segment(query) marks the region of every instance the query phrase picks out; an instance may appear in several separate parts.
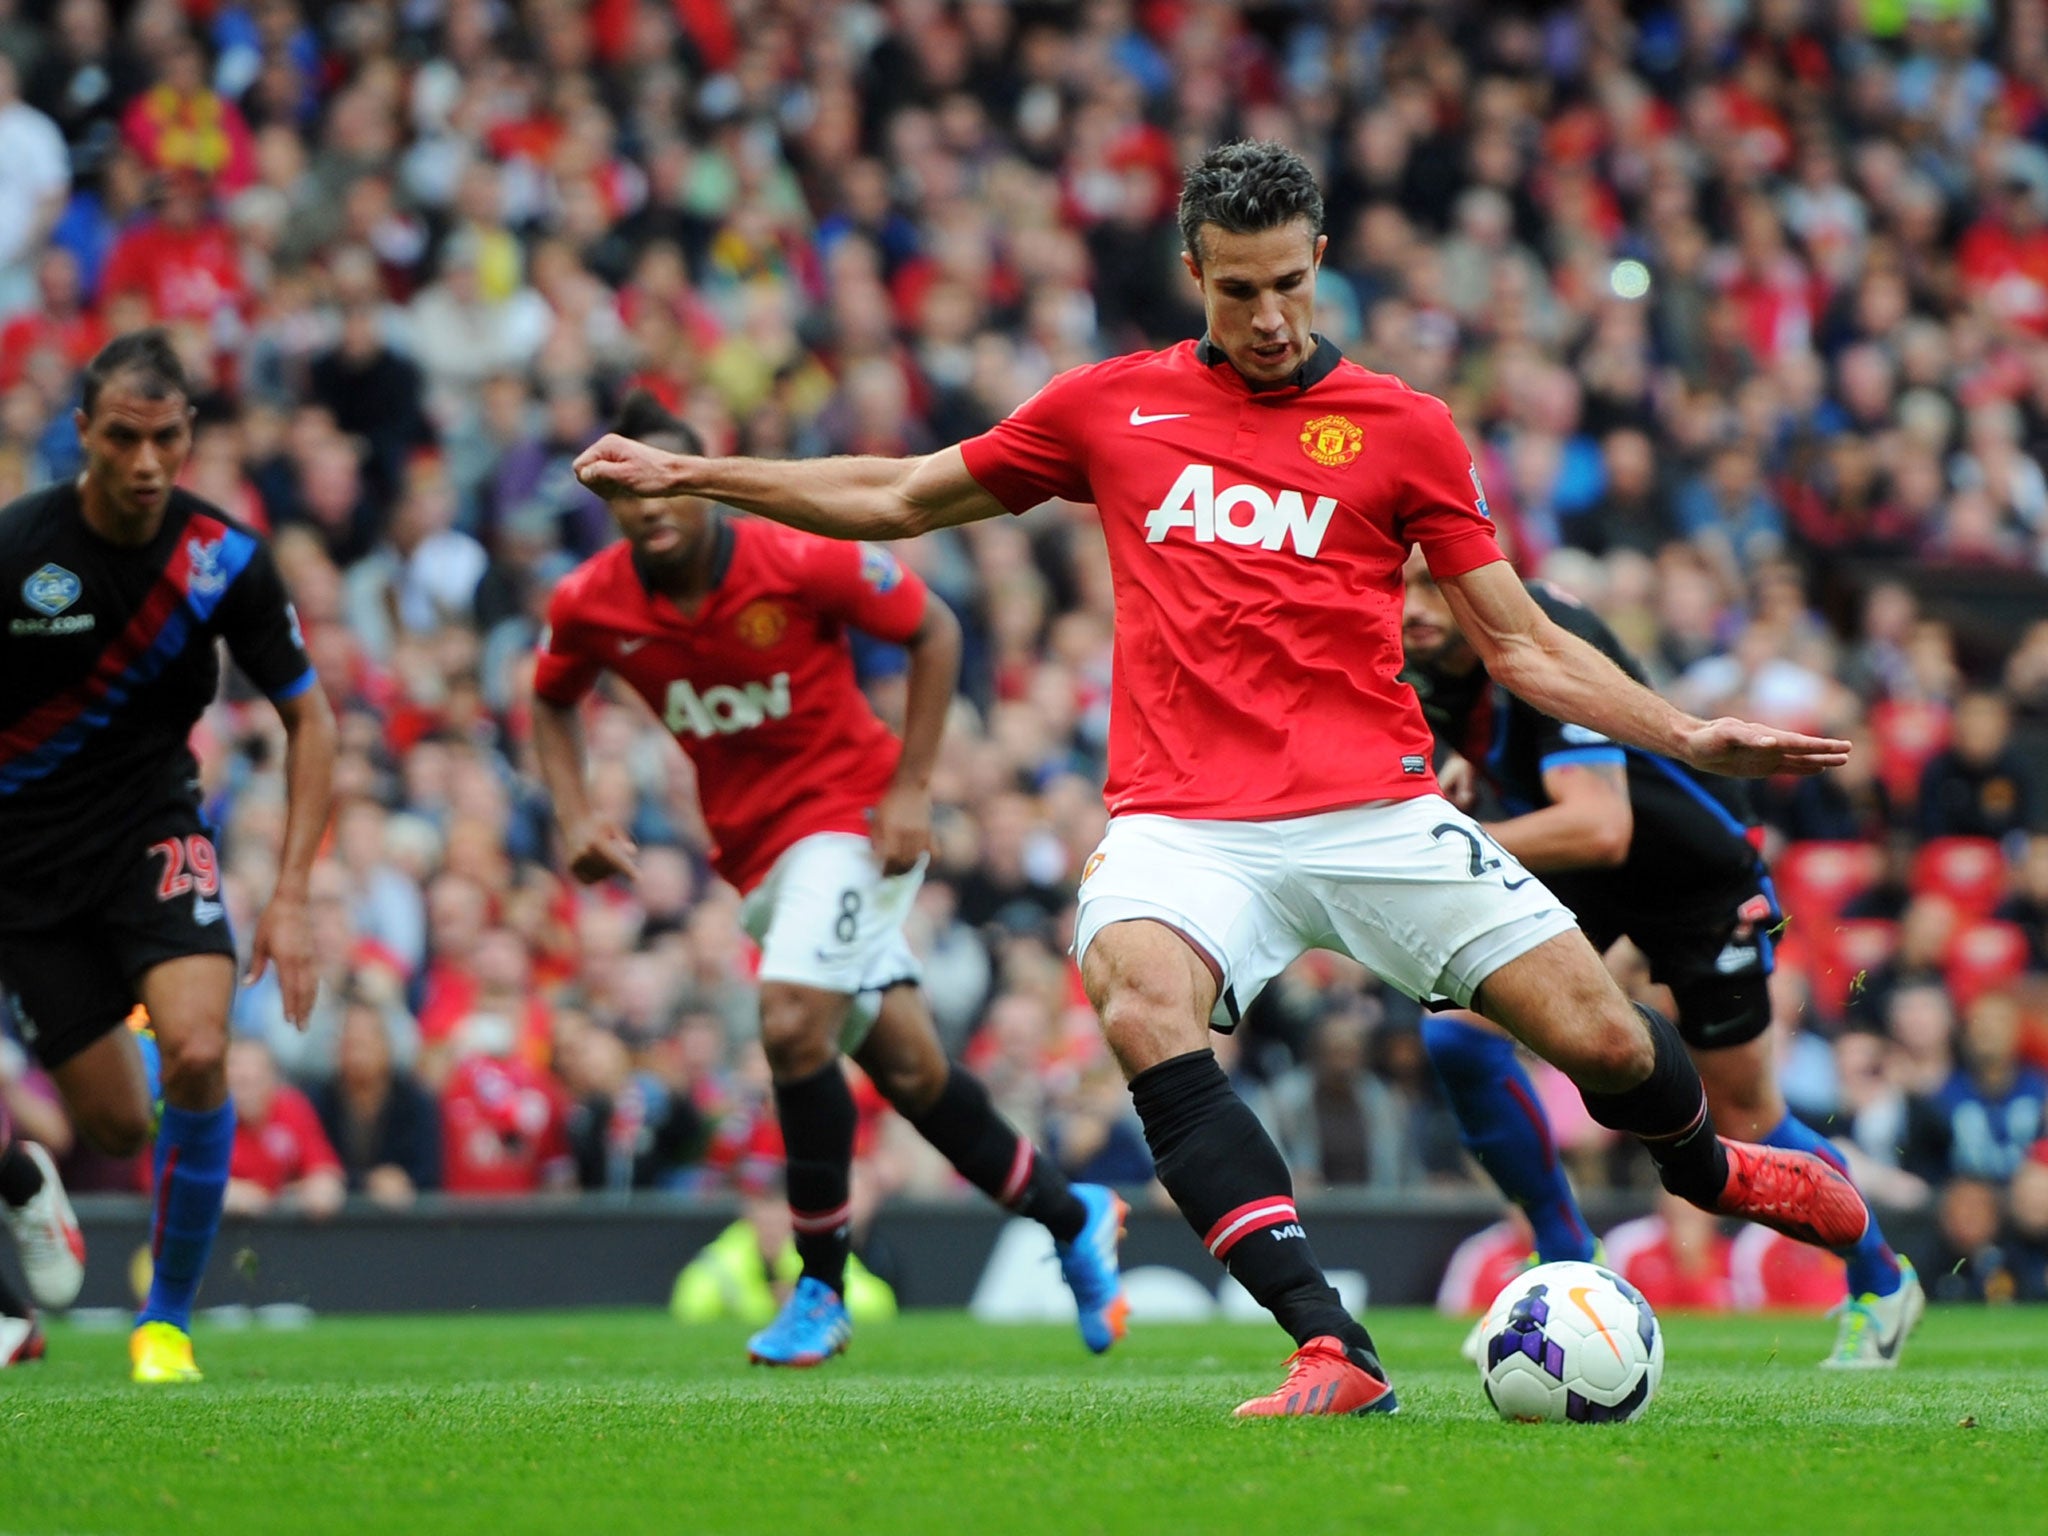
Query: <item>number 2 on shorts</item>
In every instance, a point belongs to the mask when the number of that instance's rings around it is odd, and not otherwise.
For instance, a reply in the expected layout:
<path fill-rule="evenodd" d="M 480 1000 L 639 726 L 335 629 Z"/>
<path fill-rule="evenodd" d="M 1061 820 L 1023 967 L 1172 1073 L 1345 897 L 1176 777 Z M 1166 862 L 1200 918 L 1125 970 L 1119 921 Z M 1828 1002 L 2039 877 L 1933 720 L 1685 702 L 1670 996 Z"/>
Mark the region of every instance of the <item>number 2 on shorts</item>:
<path fill-rule="evenodd" d="M 1487 874 L 1503 868 L 1503 861 L 1507 856 L 1504 850 L 1500 850 L 1501 857 L 1488 856 L 1486 852 L 1487 847 L 1499 849 L 1499 845 L 1483 832 L 1447 821 L 1432 828 L 1432 838 L 1440 842 L 1444 835 L 1453 834 L 1465 840 L 1469 847 L 1469 876 L 1474 879 L 1482 878 Z M 1505 890 L 1512 891 L 1519 889 L 1534 877 L 1525 874 L 1519 879 L 1510 882 L 1503 874 L 1502 885 Z"/>

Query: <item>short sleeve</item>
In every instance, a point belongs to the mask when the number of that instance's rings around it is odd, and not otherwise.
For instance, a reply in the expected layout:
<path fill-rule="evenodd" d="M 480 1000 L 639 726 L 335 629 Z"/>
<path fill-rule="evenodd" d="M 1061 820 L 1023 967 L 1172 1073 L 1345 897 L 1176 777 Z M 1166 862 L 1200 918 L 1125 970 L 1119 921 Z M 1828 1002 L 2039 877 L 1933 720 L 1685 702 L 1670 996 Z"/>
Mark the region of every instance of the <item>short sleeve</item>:
<path fill-rule="evenodd" d="M 253 535 L 237 528 L 222 541 L 248 540 L 248 559 L 222 596 L 215 612 L 215 624 L 237 666 L 268 698 L 280 703 L 301 695 L 314 686 L 315 674 L 305 648 L 302 629 L 268 545 Z"/>
<path fill-rule="evenodd" d="M 1422 547 L 1432 575 L 1439 579 L 1457 576 L 1503 559 L 1476 466 L 1445 405 L 1431 397 L 1419 395 L 1408 428 L 1409 443 L 1404 474 L 1406 495 L 1398 529 L 1405 542 Z"/>
<path fill-rule="evenodd" d="M 1625 749 L 1610 738 L 1591 728 L 1543 716 L 1534 735 L 1539 772 L 1546 774 L 1556 769 L 1574 766 L 1625 766 L 1627 761 Z"/>
<path fill-rule="evenodd" d="M 547 703 L 564 708 L 577 704 L 594 685 L 604 665 L 583 643 L 583 627 L 576 615 L 571 589 L 567 585 L 557 588 L 550 598 L 546 622 L 536 648 L 536 663 L 533 684 L 535 694 Z"/>
<path fill-rule="evenodd" d="M 919 629 L 925 613 L 928 592 L 923 582 L 900 563 L 893 553 L 880 546 L 820 539 L 812 542 L 809 556 L 797 573 L 800 590 L 817 610 L 867 634 L 896 644 L 906 643 Z"/>
<path fill-rule="evenodd" d="M 981 487 L 1013 514 L 1021 514 L 1055 497 L 1087 503 L 1096 500 L 1088 480 L 1083 447 L 1094 368 L 1080 368 L 1058 375 L 995 427 L 960 444 L 967 469 Z"/>

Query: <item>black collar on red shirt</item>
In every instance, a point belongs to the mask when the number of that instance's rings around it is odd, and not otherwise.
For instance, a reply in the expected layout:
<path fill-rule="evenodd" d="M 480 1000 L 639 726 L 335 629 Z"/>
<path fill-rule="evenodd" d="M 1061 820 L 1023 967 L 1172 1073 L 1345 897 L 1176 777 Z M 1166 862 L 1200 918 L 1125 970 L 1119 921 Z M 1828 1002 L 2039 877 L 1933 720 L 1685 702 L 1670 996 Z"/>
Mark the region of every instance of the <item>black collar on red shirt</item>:
<path fill-rule="evenodd" d="M 707 595 L 721 585 L 733 558 L 736 534 L 732 522 L 715 507 L 708 513 L 712 521 L 714 542 Z M 635 575 L 643 589 L 650 596 L 665 595 L 652 577 L 636 548 L 630 556 Z"/>
<path fill-rule="evenodd" d="M 1343 359 L 1340 350 L 1326 338 L 1316 334 L 1314 338 L 1316 344 L 1310 355 L 1300 367 L 1286 379 L 1267 383 L 1256 383 L 1248 379 L 1244 381 L 1250 391 L 1256 393 L 1292 388 L 1305 391 L 1326 378 Z M 1207 367 L 1232 366 L 1227 355 L 1204 335 L 1197 345 L 1196 358 Z"/>

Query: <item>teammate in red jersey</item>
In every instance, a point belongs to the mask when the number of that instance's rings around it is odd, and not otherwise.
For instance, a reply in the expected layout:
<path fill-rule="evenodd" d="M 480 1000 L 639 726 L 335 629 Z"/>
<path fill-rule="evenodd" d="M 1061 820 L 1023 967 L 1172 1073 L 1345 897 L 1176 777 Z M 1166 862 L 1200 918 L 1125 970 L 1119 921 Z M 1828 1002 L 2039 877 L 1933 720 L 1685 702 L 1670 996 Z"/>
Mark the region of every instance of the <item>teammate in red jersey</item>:
<path fill-rule="evenodd" d="M 1185 179 L 1180 214 L 1186 264 L 1206 307 L 1205 339 L 1070 371 L 985 435 L 917 459 L 842 458 L 796 464 L 674 456 L 606 437 L 578 460 L 584 482 L 611 493 L 700 494 L 838 538 L 893 538 L 1018 511 L 1055 495 L 1098 504 L 1113 572 L 1117 615 L 1108 831 L 1081 889 L 1075 944 L 1091 999 L 1126 1073 L 1161 1179 L 1206 1245 L 1298 1342 L 1284 1386 L 1239 1408 L 1242 1415 L 1389 1411 L 1396 1402 L 1370 1340 L 1322 1276 L 1293 1203 L 1286 1164 L 1206 1049 L 1205 1022 L 1227 1029 L 1268 979 L 1309 947 L 1341 948 L 1414 997 L 1479 1007 L 1573 1077 L 1596 1119 L 1644 1139 L 1667 1186 L 1696 1204 L 1846 1244 L 1869 1220 L 1855 1190 L 1817 1158 L 1718 1139 L 1695 1071 L 1669 1021 L 1632 1008 L 1557 900 L 1436 790 L 1427 724 L 1401 672 L 1402 562 L 1418 544 L 1492 676 L 1556 716 L 1705 769 L 1742 775 L 1818 772 L 1843 761 L 1849 744 L 1683 714 L 1546 618 L 1499 553 L 1472 461 L 1443 403 L 1348 362 L 1311 330 L 1323 201 L 1306 164 L 1279 144 L 1234 144 L 1212 151 Z"/>
<path fill-rule="evenodd" d="M 929 778 L 957 678 L 960 638 L 952 613 L 886 551 L 825 540 L 765 523 L 733 520 L 697 497 L 610 498 L 625 539 L 574 571 L 554 593 L 535 678 L 535 749 L 564 831 L 572 873 L 586 881 L 634 874 L 634 850 L 621 829 L 597 821 L 588 806 L 575 708 L 602 670 L 611 670 L 649 702 L 694 762 L 717 870 L 745 895 L 744 922 L 762 946 L 760 1020 L 788 1157 L 787 1187 L 804 1275 L 781 1315 L 749 1344 L 754 1359 L 773 1364 L 813 1365 L 843 1349 L 851 1327 L 840 1298 L 849 1245 L 848 1180 L 857 1110 L 838 1057 L 848 1050 L 900 1112 L 978 1188 L 1052 1232 L 1089 1347 L 1101 1353 L 1122 1334 L 1124 1306 L 1115 1255 L 1124 1206 L 1108 1189 L 1072 1185 L 996 1114 L 981 1084 L 949 1066 L 918 987 L 919 968 L 900 931 L 924 870 L 930 835 Z M 904 737 L 899 741 L 871 710 L 855 679 L 848 628 L 906 645 L 910 656 Z M 629 398 L 619 428 L 628 438 L 702 453 L 694 434 L 645 394 Z"/>

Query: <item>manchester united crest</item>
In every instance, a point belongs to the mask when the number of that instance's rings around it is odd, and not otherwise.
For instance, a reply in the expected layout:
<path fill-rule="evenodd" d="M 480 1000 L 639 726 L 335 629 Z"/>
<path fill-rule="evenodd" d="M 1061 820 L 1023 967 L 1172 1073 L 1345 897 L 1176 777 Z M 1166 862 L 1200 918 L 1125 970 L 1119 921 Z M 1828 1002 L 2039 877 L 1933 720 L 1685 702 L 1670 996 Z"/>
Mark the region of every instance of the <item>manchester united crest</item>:
<path fill-rule="evenodd" d="M 1309 420 L 1302 429 L 1299 440 L 1306 455 L 1319 464 L 1330 467 L 1339 467 L 1350 463 L 1362 452 L 1363 430 L 1346 416 L 1333 414 Z"/>
<path fill-rule="evenodd" d="M 762 600 L 751 603 L 740 611 L 735 620 L 735 632 L 742 641 L 758 649 L 768 649 L 778 642 L 787 628 L 788 618 L 786 610 L 777 602 Z"/>

